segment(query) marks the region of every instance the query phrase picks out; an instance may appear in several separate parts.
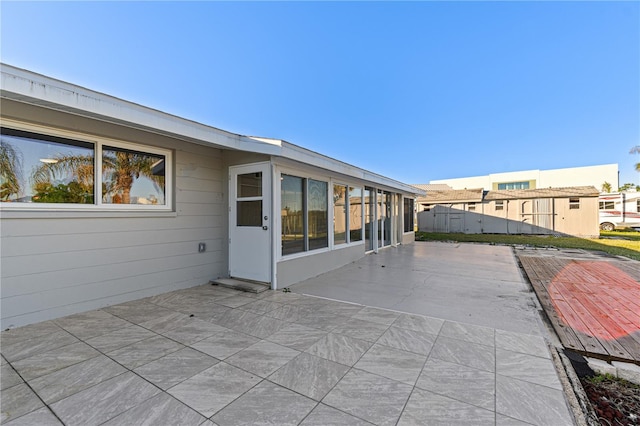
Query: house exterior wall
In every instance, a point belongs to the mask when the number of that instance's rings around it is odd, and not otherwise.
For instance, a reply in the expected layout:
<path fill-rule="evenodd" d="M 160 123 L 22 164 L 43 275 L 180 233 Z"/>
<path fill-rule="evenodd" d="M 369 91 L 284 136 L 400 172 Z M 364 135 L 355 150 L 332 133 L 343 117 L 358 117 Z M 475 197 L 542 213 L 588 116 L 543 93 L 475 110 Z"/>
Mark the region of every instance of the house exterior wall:
<path fill-rule="evenodd" d="M 587 186 L 593 186 L 601 189 L 603 182 L 609 182 L 615 190 L 618 186 L 618 164 L 612 164 L 602 165 L 568 168 L 545 170 L 532 170 L 490 174 L 482 176 L 435 180 L 430 181 L 430 184 L 446 184 L 455 189 L 483 188 L 487 190 L 496 190 L 499 183 L 516 182 L 530 182 L 530 189 L 554 187 Z"/>
<path fill-rule="evenodd" d="M 311 255 L 289 259 L 284 259 L 277 263 L 277 272 L 278 288 L 283 288 L 296 283 L 319 275 L 326 272 L 348 264 L 361 258 L 365 255 L 364 244 L 344 247 L 335 250 L 318 252 Z"/>
<path fill-rule="evenodd" d="M 71 117 L 48 110 L 30 111 L 29 117 L 38 117 L 41 125 L 56 123 L 62 127 L 130 142 L 174 149 L 174 212 L 84 210 L 71 211 L 31 209 L 18 211 L 6 209 L 2 211 L 1 241 L 2 291 L 0 296 L 2 329 L 13 327 L 84 311 L 177 289 L 203 284 L 213 278 L 227 275 L 227 240 L 225 187 L 227 182 L 221 150 L 184 142 L 165 137 L 77 117 Z M 20 116 L 26 106 L 11 108 L 12 104 L 2 101 L 3 116 Z M 206 252 L 198 253 L 199 242 L 206 243 Z"/>

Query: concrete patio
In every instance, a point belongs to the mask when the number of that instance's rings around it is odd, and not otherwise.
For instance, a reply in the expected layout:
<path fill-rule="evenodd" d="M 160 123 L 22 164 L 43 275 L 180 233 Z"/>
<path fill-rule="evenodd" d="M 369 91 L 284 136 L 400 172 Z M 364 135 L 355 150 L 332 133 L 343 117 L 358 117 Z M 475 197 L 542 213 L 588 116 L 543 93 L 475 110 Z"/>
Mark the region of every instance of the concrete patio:
<path fill-rule="evenodd" d="M 208 285 L 173 292 L 7 331 L 1 333 L 1 423 L 9 425 L 141 425 L 359 425 L 506 424 L 569 425 L 573 423 L 547 344 L 528 290 L 518 272 L 512 253 L 505 262 L 505 247 L 458 246 L 452 258 L 443 257 L 425 267 L 425 254 L 455 249 L 451 246 L 420 243 L 385 251 L 325 275 L 292 287 L 293 292 L 269 291 L 256 295 Z M 299 293 L 332 285 L 339 278 L 346 300 L 352 300 L 360 291 L 369 302 L 358 305 Z M 490 292 L 491 310 L 482 307 L 483 299 L 472 290 L 476 278 L 479 286 L 491 287 L 491 276 L 503 299 Z M 381 309 L 385 295 L 394 285 L 397 297 L 393 310 Z M 432 311 L 428 303 L 434 290 L 440 295 Z M 500 300 L 514 312 L 498 313 Z M 421 305 L 428 315 L 413 314 Z M 476 265 L 474 274 L 463 265 Z"/>

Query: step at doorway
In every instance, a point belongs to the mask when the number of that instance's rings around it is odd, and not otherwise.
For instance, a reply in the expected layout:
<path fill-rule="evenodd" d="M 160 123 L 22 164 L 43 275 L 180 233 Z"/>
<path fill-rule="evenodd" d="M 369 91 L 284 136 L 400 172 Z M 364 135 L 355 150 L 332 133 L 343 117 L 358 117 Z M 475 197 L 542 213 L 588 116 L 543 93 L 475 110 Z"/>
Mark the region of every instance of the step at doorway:
<path fill-rule="evenodd" d="M 220 279 L 211 280 L 210 283 L 216 285 L 241 291 L 253 293 L 260 293 L 270 289 L 269 285 L 265 283 L 260 283 L 252 281 L 242 280 L 234 278 L 218 278 Z"/>

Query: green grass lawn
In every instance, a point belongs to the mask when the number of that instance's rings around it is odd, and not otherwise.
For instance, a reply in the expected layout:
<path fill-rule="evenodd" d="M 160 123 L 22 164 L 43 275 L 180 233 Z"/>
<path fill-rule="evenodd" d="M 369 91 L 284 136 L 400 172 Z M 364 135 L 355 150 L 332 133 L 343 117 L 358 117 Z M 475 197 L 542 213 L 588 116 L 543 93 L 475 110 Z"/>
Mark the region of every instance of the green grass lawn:
<path fill-rule="evenodd" d="M 474 242 L 495 244 L 524 245 L 540 247 L 573 248 L 600 251 L 615 255 L 623 256 L 640 261 L 640 232 L 614 231 L 609 232 L 601 231 L 600 238 L 589 239 L 585 238 L 525 235 L 479 234 L 439 233 L 416 232 L 416 241 L 443 241 Z"/>

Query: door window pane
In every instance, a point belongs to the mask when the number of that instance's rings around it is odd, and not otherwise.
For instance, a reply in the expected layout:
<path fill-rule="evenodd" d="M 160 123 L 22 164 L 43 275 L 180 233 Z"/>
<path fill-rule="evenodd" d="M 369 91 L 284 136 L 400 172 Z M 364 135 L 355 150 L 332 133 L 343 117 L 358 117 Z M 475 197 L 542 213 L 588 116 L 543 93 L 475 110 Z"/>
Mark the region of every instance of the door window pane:
<path fill-rule="evenodd" d="M 303 200 L 304 202 L 303 178 L 286 175 L 282 175 L 281 182 L 281 226 L 282 254 L 286 255 L 305 251 Z"/>
<path fill-rule="evenodd" d="M 0 169 L 0 201 L 5 202 L 62 203 L 94 204 L 94 144 L 84 142 L 3 128 L 0 143 L 0 158 L 2 162 Z"/>
<path fill-rule="evenodd" d="M 256 227 L 262 227 L 262 200 L 255 200 L 253 201 L 237 201 L 237 213 L 236 224 L 237 226 Z"/>
<path fill-rule="evenodd" d="M 308 240 L 309 250 L 328 247 L 328 183 L 311 179 L 308 179 Z"/>
<path fill-rule="evenodd" d="M 349 226 L 350 242 L 359 241 L 363 240 L 362 239 L 362 189 L 360 188 L 349 187 Z"/>
<path fill-rule="evenodd" d="M 237 184 L 238 198 L 253 197 L 257 197 L 262 196 L 262 172 L 255 172 L 257 173 L 242 174 L 237 176 Z"/>
<path fill-rule="evenodd" d="M 162 155 L 130 150 L 116 147 L 104 146 L 102 154 L 102 199 L 104 204 L 128 204 L 165 205 L 165 170 L 166 158 Z"/>
<path fill-rule="evenodd" d="M 347 197 L 346 191 L 347 187 L 342 185 L 334 185 L 333 188 L 334 210 L 334 244 L 342 244 L 347 242 L 347 225 L 346 218 L 347 220 L 346 203 Z"/>
<path fill-rule="evenodd" d="M 404 198 L 404 204 L 403 208 L 404 218 L 404 232 L 410 232 L 414 231 L 414 200 L 409 198 Z"/>

